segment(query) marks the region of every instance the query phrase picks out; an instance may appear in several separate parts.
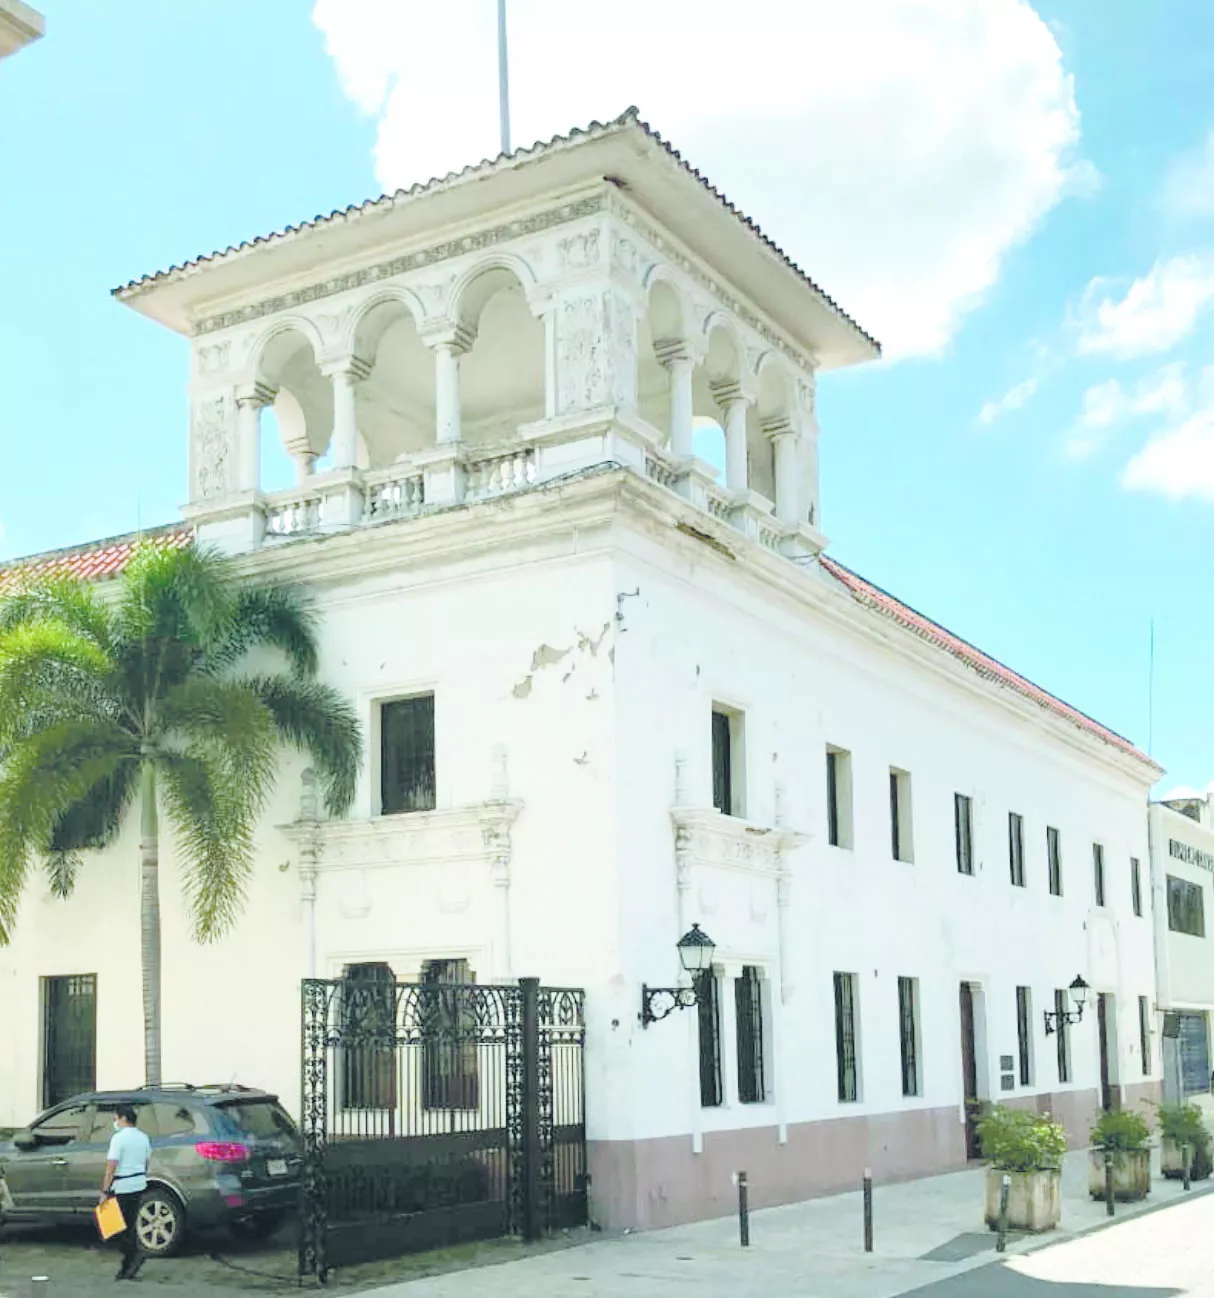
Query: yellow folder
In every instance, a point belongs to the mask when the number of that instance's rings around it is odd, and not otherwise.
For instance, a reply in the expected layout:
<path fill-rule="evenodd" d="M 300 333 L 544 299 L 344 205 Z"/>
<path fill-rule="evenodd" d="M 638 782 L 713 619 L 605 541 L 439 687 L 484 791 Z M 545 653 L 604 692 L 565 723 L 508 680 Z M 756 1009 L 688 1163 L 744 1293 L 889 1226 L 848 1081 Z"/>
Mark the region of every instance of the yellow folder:
<path fill-rule="evenodd" d="M 124 1230 L 126 1224 L 118 1200 L 114 1197 L 108 1197 L 95 1208 L 94 1213 L 100 1235 L 103 1241 L 111 1238 Z"/>

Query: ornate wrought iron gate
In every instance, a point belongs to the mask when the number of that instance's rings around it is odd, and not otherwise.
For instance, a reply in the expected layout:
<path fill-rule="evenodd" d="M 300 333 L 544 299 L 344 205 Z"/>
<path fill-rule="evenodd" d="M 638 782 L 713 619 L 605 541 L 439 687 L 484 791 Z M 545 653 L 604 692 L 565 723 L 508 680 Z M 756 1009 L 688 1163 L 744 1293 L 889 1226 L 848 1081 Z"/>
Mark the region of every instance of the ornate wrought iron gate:
<path fill-rule="evenodd" d="M 517 986 L 441 982 L 397 983 L 387 966 L 360 966 L 343 980 L 304 980 L 302 1000 L 302 1171 L 300 1272 L 326 1279 L 330 1267 L 511 1233 L 537 1239 L 545 1230 L 583 1223 L 587 1212 L 583 1072 L 584 1016 L 581 990 L 540 987 L 536 979 L 522 979 Z"/>

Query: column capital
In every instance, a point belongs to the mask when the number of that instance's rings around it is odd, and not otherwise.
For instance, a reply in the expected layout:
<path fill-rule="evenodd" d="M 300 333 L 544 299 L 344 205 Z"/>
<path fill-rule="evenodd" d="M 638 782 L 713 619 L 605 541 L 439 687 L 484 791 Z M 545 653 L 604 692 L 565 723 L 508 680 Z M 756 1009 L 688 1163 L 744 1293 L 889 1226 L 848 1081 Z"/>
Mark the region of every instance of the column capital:
<path fill-rule="evenodd" d="M 342 375 L 348 376 L 351 382 L 362 382 L 370 376 L 374 364 L 356 355 L 349 355 L 324 361 L 318 367 L 322 375 L 331 379 Z"/>
<path fill-rule="evenodd" d="M 238 405 L 251 405 L 255 407 L 259 407 L 272 404 L 277 395 L 277 389 L 258 381 L 240 385 L 235 390 L 235 399 Z"/>
<path fill-rule="evenodd" d="M 683 363 L 694 365 L 697 359 L 689 343 L 685 340 L 671 340 L 655 343 L 654 350 L 660 363 L 665 367 L 672 370 L 677 366 Z"/>
<path fill-rule="evenodd" d="M 786 414 L 764 418 L 761 422 L 761 428 L 764 435 L 770 440 L 774 442 L 785 436 L 791 437 L 796 435 L 796 430 L 792 422 Z"/>
<path fill-rule="evenodd" d="M 470 350 L 475 340 L 476 334 L 475 330 L 457 322 L 444 321 L 421 332 L 421 340 L 428 347 L 434 350 L 444 348 L 457 356 Z"/>
<path fill-rule="evenodd" d="M 740 402 L 748 406 L 754 404 L 754 397 L 743 389 L 738 380 L 712 380 L 709 384 L 710 391 L 715 401 L 723 410 L 727 410 L 730 406 Z"/>

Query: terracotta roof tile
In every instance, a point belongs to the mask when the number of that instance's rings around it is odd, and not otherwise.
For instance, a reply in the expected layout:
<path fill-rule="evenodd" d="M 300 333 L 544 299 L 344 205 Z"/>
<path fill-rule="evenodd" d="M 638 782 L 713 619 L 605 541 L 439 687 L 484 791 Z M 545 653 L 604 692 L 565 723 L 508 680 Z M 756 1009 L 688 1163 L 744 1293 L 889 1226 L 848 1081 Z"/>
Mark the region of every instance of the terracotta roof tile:
<path fill-rule="evenodd" d="M 333 222 L 357 220 L 362 214 L 425 194 L 428 190 L 479 177 L 512 163 L 540 157 L 553 148 L 572 143 L 579 138 L 597 136 L 634 126 L 657 145 L 801 279 L 842 320 L 856 331 L 879 353 L 882 345 L 850 316 L 801 269 L 755 222 L 745 215 L 697 169 L 691 166 L 680 153 L 641 117 L 635 105 L 616 118 L 604 123 L 594 120 L 589 125 L 489 159 L 403 189 L 336 210 L 284 228 L 135 279 L 112 290 L 113 295 L 124 299 L 152 286 L 212 262 L 219 261 L 259 245 L 281 242 Z"/>
<path fill-rule="evenodd" d="M 55 577 L 70 577 L 99 581 L 117 576 L 127 564 L 140 541 L 152 540 L 176 548 L 189 544 L 193 537 L 192 530 L 180 525 L 170 525 L 143 532 L 112 538 L 82 547 L 71 548 L 35 556 L 0 567 L 0 594 L 8 593 L 29 581 Z"/>
<path fill-rule="evenodd" d="M 889 618 L 934 646 L 945 651 L 989 681 L 1009 688 L 1130 756 L 1162 772 L 1162 768 L 1128 740 L 1025 678 L 836 561 L 822 555 L 821 566 L 840 582 L 858 602 Z"/>

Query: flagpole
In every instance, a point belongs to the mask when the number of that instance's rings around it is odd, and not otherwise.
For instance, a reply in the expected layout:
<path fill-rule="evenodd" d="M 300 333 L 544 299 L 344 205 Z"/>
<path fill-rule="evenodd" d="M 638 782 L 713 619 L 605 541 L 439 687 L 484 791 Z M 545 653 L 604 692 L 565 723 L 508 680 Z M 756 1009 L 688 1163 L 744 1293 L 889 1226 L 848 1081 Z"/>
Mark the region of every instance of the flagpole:
<path fill-rule="evenodd" d="M 506 0 L 497 0 L 498 21 L 499 109 L 501 140 L 501 152 L 508 155 L 511 151 L 510 136 L 508 66 L 506 17 Z"/>

